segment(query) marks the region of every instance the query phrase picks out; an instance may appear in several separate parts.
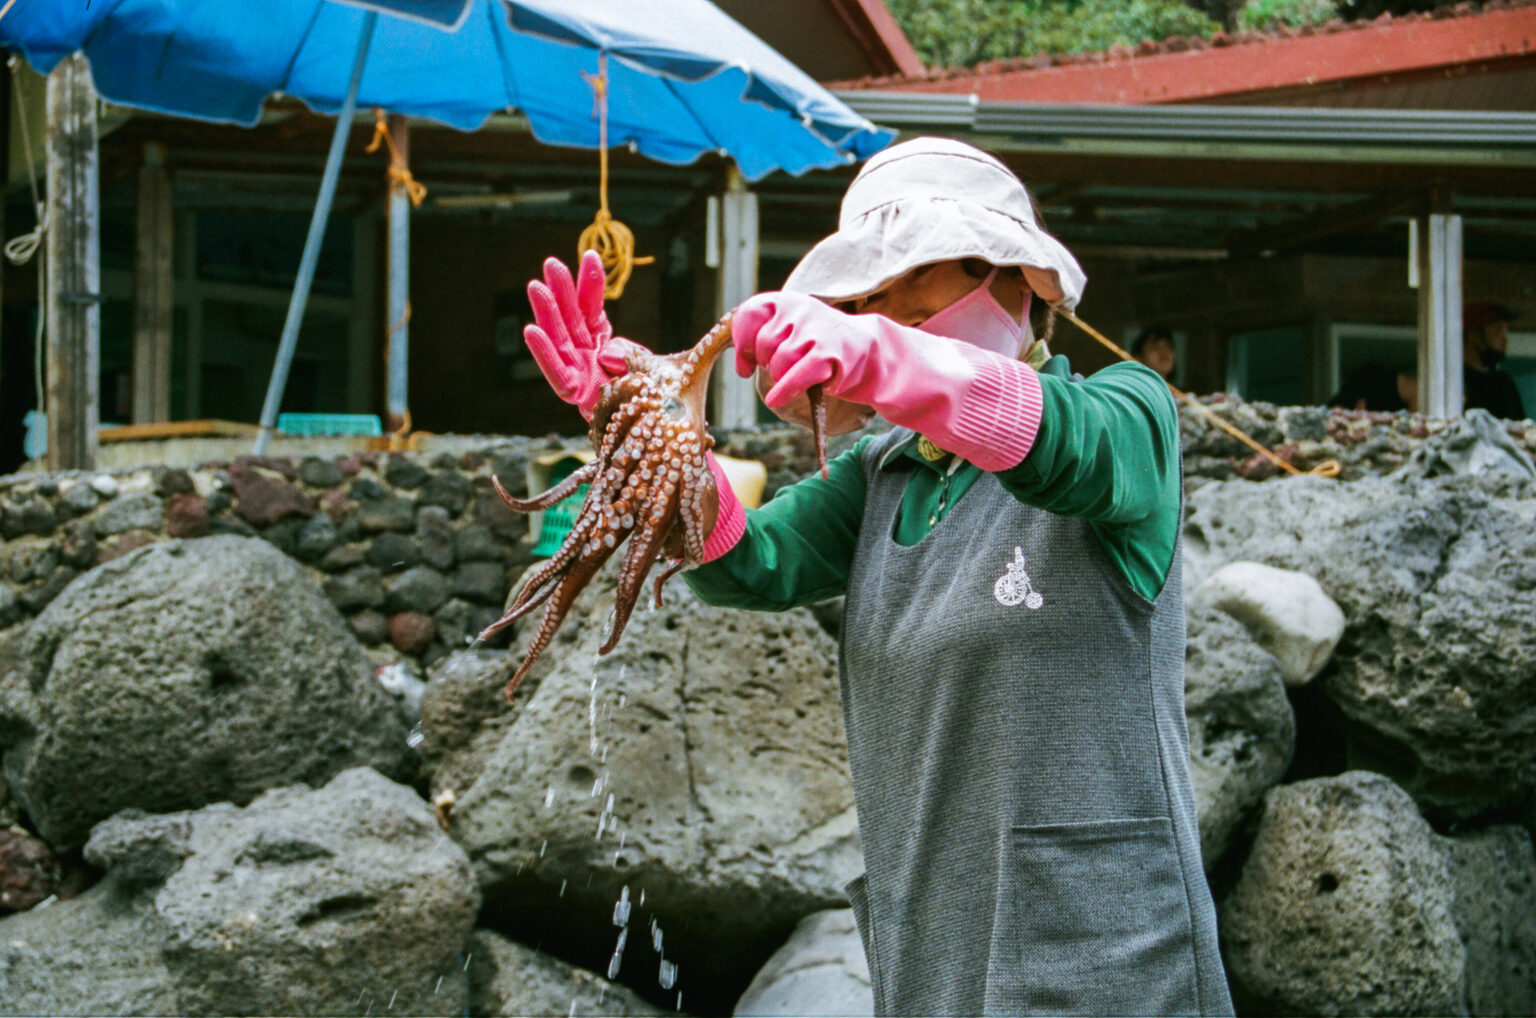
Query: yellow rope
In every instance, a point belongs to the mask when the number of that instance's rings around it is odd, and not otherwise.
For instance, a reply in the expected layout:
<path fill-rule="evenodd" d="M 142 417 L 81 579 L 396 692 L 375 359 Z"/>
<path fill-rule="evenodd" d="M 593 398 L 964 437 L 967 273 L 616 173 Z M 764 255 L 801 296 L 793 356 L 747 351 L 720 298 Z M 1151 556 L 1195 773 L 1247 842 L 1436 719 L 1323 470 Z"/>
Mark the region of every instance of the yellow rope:
<path fill-rule="evenodd" d="M 403 187 L 413 207 L 419 208 L 428 192 L 426 187 L 414 178 L 406 162 L 399 151 L 388 127 L 386 115 L 382 109 L 375 107 L 376 120 L 374 137 L 365 149 L 366 154 L 377 152 L 382 142 L 386 146 L 390 155 L 390 165 L 387 170 L 391 188 Z"/>
<path fill-rule="evenodd" d="M 605 271 L 605 297 L 611 299 L 620 298 L 635 265 L 651 264 L 655 260 L 653 256 L 635 257 L 635 241 L 633 233 L 626 225 L 612 217 L 608 203 L 608 167 L 607 114 L 608 82 L 606 71 L 606 54 L 599 54 L 599 72 L 595 76 L 582 72 L 583 77 L 594 90 L 596 114 L 599 120 L 600 152 L 600 207 L 593 222 L 579 235 L 577 256 L 578 261 L 586 250 L 595 250 L 601 258 Z"/>
<path fill-rule="evenodd" d="M 1300 476 L 1303 472 L 1235 426 L 1224 420 L 1190 394 L 1183 392 L 1170 384 L 1169 388 L 1175 396 L 1198 411 L 1225 432 L 1240 441 L 1289 474 Z M 1057 312 L 1122 359 L 1129 361 L 1134 359 L 1130 354 L 1068 310 L 1058 307 Z M 1325 477 L 1337 477 L 1341 474 L 1342 467 L 1336 460 L 1324 460 L 1305 473 Z"/>

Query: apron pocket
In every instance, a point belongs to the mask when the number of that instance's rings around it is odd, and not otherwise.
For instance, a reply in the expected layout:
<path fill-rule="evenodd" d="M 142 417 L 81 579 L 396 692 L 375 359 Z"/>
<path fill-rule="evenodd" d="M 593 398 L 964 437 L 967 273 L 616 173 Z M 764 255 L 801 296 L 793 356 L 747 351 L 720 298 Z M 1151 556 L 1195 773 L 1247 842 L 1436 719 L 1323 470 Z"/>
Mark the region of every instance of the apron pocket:
<path fill-rule="evenodd" d="M 875 947 L 876 941 L 870 912 L 867 882 L 867 874 L 861 874 L 844 886 L 844 892 L 850 903 L 864 950 L 874 996 L 876 1014 L 886 1013 L 883 1007 L 882 977 Z"/>
<path fill-rule="evenodd" d="M 1012 828 L 1005 850 L 988 964 L 985 1009 L 989 1013 L 1114 1014 L 1191 1014 L 1199 1011 L 1191 916 L 1171 825 L 1166 817 Z"/>

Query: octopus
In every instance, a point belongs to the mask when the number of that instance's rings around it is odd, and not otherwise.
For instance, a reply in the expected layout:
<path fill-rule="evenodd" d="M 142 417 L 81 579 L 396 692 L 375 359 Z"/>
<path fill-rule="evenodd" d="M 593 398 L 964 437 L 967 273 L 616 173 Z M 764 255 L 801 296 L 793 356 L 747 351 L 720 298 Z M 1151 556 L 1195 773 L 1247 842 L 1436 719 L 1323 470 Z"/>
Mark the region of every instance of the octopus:
<path fill-rule="evenodd" d="M 626 540 L 630 541 L 621 564 L 610 627 L 598 654 L 611 652 L 624 631 L 654 564 L 664 555 L 668 561 L 654 581 L 654 602 L 661 608 L 663 584 L 674 575 L 703 561 L 704 543 L 716 524 L 717 498 L 715 479 L 704 454 L 715 444 L 706 429 L 705 406 L 711 367 L 731 341 L 729 313 L 691 349 L 663 356 L 641 349 L 626 357 L 627 372 L 609 382 L 600 393 L 588 430 L 595 458 L 546 491 L 525 500 L 512 497 L 496 477 L 491 478 L 498 496 L 513 510 L 526 513 L 553 507 L 584 484 L 591 485 L 568 536 L 552 557 L 526 577 L 502 616 L 479 634 L 482 641 L 509 626 L 543 604 L 546 608 L 523 660 L 504 690 L 510 702 L 518 685 L 548 645 L 578 596 Z M 809 391 L 811 429 L 822 474 L 826 478 L 826 405 L 819 385 Z"/>

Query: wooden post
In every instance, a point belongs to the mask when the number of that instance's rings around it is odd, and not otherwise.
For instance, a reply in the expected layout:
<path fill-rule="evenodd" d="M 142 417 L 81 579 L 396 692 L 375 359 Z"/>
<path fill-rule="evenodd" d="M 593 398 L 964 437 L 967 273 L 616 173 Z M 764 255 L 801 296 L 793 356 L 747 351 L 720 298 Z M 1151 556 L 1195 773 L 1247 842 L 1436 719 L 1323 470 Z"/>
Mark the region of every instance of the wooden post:
<path fill-rule="evenodd" d="M 141 424 L 170 420 L 171 349 L 174 308 L 174 227 L 171 180 L 164 164 L 164 147 L 156 143 L 146 144 L 138 181 L 136 254 L 134 270 L 134 333 L 132 367 L 132 423 Z"/>
<path fill-rule="evenodd" d="M 750 191 L 739 171 L 732 165 L 725 192 L 719 198 L 719 310 L 722 315 L 756 292 L 759 254 L 759 215 L 757 195 Z M 713 423 L 730 428 L 752 427 L 756 424 L 757 395 L 751 379 L 742 379 L 736 374 L 732 357 L 721 357 L 716 364 L 713 377 Z"/>
<path fill-rule="evenodd" d="M 96 453 L 99 422 L 99 335 L 100 331 L 99 190 L 97 134 L 97 99 L 86 58 L 78 53 L 61 62 L 49 76 L 46 90 L 48 227 L 46 231 L 47 315 L 46 391 L 48 422 L 48 464 L 51 469 L 93 469 Z"/>

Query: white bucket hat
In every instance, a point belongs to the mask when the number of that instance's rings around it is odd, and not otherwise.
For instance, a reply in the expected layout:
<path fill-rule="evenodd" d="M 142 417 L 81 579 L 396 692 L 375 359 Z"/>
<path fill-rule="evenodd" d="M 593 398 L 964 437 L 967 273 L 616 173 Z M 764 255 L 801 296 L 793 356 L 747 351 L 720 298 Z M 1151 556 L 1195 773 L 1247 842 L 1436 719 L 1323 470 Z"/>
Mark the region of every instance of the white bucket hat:
<path fill-rule="evenodd" d="M 1086 274 L 1063 244 L 1040 227 L 1024 185 L 1000 160 L 974 147 L 951 139 L 919 138 L 891 147 L 871 158 L 860 170 L 842 200 L 838 231 L 820 242 L 798 263 L 783 289 L 837 301 L 869 295 L 920 265 L 962 258 L 978 258 L 998 267 L 1024 266 L 1052 273 L 1061 294 L 1060 306 L 1074 310 L 1086 283 Z"/>

